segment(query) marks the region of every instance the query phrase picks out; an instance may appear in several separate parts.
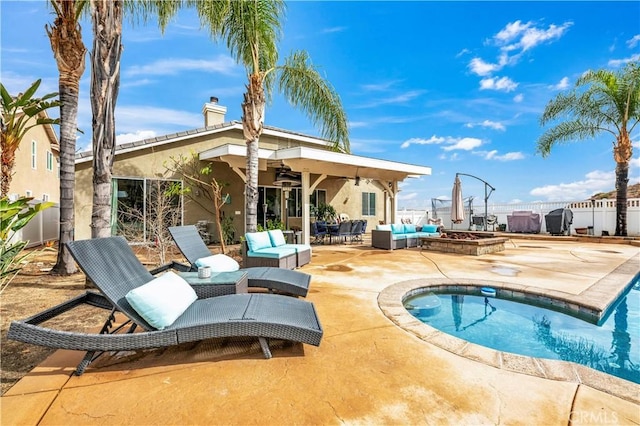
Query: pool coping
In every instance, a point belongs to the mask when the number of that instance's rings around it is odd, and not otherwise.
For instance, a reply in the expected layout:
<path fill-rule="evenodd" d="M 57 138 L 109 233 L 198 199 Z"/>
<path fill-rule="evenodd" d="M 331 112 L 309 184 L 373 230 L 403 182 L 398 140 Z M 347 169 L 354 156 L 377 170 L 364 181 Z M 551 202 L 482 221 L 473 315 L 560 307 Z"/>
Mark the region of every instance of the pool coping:
<path fill-rule="evenodd" d="M 479 289 L 483 287 L 492 287 L 500 291 L 509 291 L 517 297 L 522 295 L 524 301 L 538 300 L 551 301 L 557 300 L 568 308 L 581 313 L 599 311 L 600 318 L 619 296 L 626 290 L 627 286 L 620 286 L 620 282 L 630 282 L 638 272 L 635 258 L 632 258 L 580 294 L 575 295 L 554 290 L 549 290 L 512 283 L 488 280 L 425 278 L 403 281 L 387 287 L 378 295 L 378 304 L 384 315 L 396 325 L 424 341 L 455 354 L 500 369 L 558 381 L 564 381 L 582 384 L 640 405 L 640 395 L 637 384 L 573 362 L 531 357 L 496 350 L 464 340 L 438 330 L 418 320 L 407 311 L 403 304 L 407 297 L 427 289 L 451 291 L 463 293 L 471 287 Z"/>

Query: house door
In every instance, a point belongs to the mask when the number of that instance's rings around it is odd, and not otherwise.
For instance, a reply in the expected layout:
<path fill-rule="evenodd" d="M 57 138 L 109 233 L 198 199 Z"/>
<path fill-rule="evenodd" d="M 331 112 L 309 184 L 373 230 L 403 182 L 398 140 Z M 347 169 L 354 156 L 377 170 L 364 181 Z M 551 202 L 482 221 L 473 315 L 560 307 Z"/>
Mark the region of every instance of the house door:
<path fill-rule="evenodd" d="M 259 196 L 257 212 L 258 210 L 258 215 L 257 222 L 263 226 L 263 228 L 267 229 L 267 221 L 281 221 L 282 216 L 281 207 L 281 189 L 274 187 L 258 187 Z"/>

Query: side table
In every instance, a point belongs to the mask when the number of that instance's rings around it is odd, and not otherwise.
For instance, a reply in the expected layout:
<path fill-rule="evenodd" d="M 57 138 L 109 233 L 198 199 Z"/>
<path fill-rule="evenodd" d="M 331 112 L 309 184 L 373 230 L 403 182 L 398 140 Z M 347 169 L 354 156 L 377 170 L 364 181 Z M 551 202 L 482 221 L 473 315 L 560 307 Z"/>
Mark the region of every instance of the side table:
<path fill-rule="evenodd" d="M 234 271 L 232 272 L 226 272 L 212 273 L 210 277 L 206 278 L 198 278 L 198 272 L 179 272 L 178 275 L 185 279 L 194 289 L 199 299 L 239 293 L 248 293 L 248 275 L 246 271 Z"/>

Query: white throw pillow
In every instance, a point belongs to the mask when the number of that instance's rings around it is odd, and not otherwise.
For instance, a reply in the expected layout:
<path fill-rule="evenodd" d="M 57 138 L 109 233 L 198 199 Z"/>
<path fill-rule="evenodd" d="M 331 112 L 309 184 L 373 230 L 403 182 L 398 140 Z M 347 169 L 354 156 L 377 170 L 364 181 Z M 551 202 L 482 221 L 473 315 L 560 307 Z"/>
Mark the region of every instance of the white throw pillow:
<path fill-rule="evenodd" d="M 239 270 L 240 266 L 238 262 L 234 259 L 226 255 L 222 254 L 217 254 L 207 257 L 198 259 L 195 263 L 199 267 L 207 266 L 211 268 L 212 272 L 228 272 L 235 271 Z"/>
<path fill-rule="evenodd" d="M 182 278 L 171 270 L 163 275 L 143 285 L 128 292 L 125 297 L 135 311 L 151 325 L 157 329 L 161 330 L 169 326 L 197 299 L 197 295 L 191 286 Z"/>

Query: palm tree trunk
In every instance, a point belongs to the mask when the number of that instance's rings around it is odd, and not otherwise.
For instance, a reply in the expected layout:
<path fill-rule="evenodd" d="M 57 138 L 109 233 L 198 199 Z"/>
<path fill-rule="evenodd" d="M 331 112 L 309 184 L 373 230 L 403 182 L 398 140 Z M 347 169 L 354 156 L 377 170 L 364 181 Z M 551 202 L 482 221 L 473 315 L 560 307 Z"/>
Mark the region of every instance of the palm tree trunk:
<path fill-rule="evenodd" d="M 247 147 L 247 160 L 245 194 L 246 205 L 245 220 L 245 232 L 255 232 L 257 229 L 257 208 L 259 196 L 258 193 L 258 174 L 259 172 L 258 159 L 259 138 L 263 130 L 265 103 L 266 105 L 262 77 L 258 74 L 253 74 L 249 76 L 249 82 L 242 106 L 243 112 L 243 131 Z"/>
<path fill-rule="evenodd" d="M 11 141 L 10 142 L 10 137 L 3 128 L 1 137 L 0 150 L 1 171 L 2 181 L 0 184 L 0 196 L 4 197 L 8 196 L 10 185 L 12 178 L 15 161 L 15 148 L 18 145 Z"/>
<path fill-rule="evenodd" d="M 69 275 L 75 273 L 77 269 L 74 261 L 66 246 L 67 242 L 74 240 L 75 219 L 74 210 L 75 175 L 75 154 L 79 88 L 79 82 L 82 71 L 67 75 L 60 75 L 59 88 L 61 104 L 60 109 L 60 214 L 58 254 L 56 265 L 52 268 L 52 273 L 62 275 Z M 84 69 L 84 60 L 81 68 Z"/>
<path fill-rule="evenodd" d="M 76 9 L 79 5 L 74 1 L 58 1 L 56 10 L 58 14 L 51 28 L 46 28 L 57 64 L 59 73 L 60 113 L 60 214 L 59 239 L 57 261 L 52 270 L 52 274 L 69 275 L 77 271 L 76 265 L 66 246 L 67 242 L 74 240 L 75 219 L 74 212 L 75 170 L 75 159 L 79 89 L 79 82 L 85 70 L 85 62 L 86 48 L 82 40 L 81 28 L 77 20 Z"/>
<path fill-rule="evenodd" d="M 615 236 L 627 236 L 627 194 L 629 162 L 624 163 L 618 162 L 616 166 L 616 225 Z"/>
<path fill-rule="evenodd" d="M 114 114 L 117 97 L 119 91 L 122 24 L 123 5 L 121 0 L 91 0 L 91 9 L 94 38 L 92 56 L 91 100 L 93 116 L 93 190 L 93 203 L 91 223 L 92 233 L 92 238 L 111 236 L 111 191 L 112 169 L 115 152 L 115 119 Z"/>

